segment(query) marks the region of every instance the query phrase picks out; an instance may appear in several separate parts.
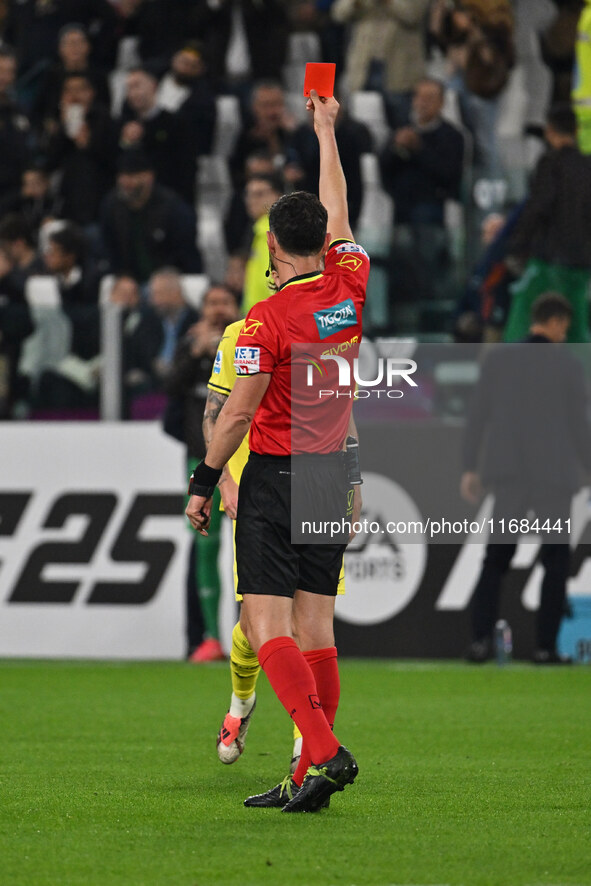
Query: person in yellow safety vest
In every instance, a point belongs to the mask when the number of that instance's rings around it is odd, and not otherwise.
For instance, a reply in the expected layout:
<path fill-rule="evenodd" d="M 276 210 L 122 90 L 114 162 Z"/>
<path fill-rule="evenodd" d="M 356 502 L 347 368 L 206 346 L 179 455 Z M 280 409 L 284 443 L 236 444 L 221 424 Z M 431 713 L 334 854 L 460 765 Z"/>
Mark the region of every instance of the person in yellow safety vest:
<path fill-rule="evenodd" d="M 584 154 L 591 154 L 591 0 L 586 0 L 586 4 L 579 18 L 575 48 L 575 65 L 573 75 L 572 100 L 577 119 L 577 138 L 580 151 Z"/>
<path fill-rule="evenodd" d="M 249 257 L 246 262 L 244 286 L 241 310 L 244 315 L 258 302 L 267 298 L 271 294 L 265 273 L 269 266 L 269 256 L 267 242 L 267 232 L 269 228 L 268 212 L 270 207 L 283 193 L 282 183 L 276 175 L 257 173 L 250 177 L 245 186 L 245 200 L 247 212 L 253 223 Z"/>

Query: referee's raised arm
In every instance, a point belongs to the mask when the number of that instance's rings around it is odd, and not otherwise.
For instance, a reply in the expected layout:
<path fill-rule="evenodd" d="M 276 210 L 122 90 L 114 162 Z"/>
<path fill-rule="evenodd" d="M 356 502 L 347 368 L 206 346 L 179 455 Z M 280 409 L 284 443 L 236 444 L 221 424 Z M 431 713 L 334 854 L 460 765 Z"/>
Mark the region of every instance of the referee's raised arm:
<path fill-rule="evenodd" d="M 311 90 L 306 109 L 313 113 L 314 129 L 319 142 L 320 158 L 319 197 L 328 214 L 327 228 L 332 240 L 343 239 L 353 239 L 349 219 L 347 199 L 347 186 L 341 163 L 335 136 L 335 123 L 339 109 L 339 104 L 334 97 L 327 98 L 319 97 L 315 90 Z"/>

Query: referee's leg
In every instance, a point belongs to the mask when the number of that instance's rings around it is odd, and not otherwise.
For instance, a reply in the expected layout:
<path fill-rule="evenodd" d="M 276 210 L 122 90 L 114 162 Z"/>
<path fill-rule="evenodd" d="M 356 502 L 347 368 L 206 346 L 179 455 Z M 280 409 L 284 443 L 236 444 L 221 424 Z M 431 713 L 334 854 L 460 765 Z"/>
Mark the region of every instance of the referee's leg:
<path fill-rule="evenodd" d="M 334 724 L 340 697 L 340 682 L 333 626 L 335 597 L 315 594 L 299 589 L 294 597 L 293 626 L 300 648 L 314 675 L 319 699 L 329 726 L 334 732 Z M 295 784 L 301 784 L 312 761 L 308 745 L 304 740 L 299 762 L 294 773 Z"/>
<path fill-rule="evenodd" d="M 339 743 L 333 734 L 320 702 L 313 671 L 293 638 L 292 627 L 292 598 L 263 594 L 245 593 L 241 613 L 241 626 L 251 645 L 277 696 L 300 730 L 307 745 L 313 762 L 319 764 L 333 757 L 339 749 Z"/>

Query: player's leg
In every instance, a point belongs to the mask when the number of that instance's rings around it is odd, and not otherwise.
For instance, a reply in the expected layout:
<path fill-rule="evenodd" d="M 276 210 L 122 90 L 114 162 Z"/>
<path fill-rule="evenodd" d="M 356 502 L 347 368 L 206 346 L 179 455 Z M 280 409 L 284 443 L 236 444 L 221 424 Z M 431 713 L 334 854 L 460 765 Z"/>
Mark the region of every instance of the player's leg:
<path fill-rule="evenodd" d="M 216 746 L 219 760 L 227 765 L 236 761 L 244 751 L 246 737 L 250 723 L 251 717 L 256 705 L 256 684 L 260 671 L 260 665 L 257 657 L 245 636 L 238 621 L 233 630 L 230 657 L 230 667 L 232 687 L 230 706 L 217 736 Z M 293 730 L 294 740 L 290 769 L 292 775 L 300 761 L 302 742 L 301 733 L 294 722 Z M 240 603 L 243 599 L 237 592 L 238 583 L 236 562 L 235 539 L 234 540 L 234 560 L 233 564 L 234 584 L 237 599 Z M 235 521 L 232 528 L 235 536 Z"/>
<path fill-rule="evenodd" d="M 213 499 L 210 524 L 207 537 L 196 533 L 196 562 L 198 595 L 204 622 L 204 629 L 205 638 L 191 660 L 195 662 L 205 662 L 225 659 L 219 636 L 219 619 L 218 614 L 221 589 L 218 561 L 221 539 L 221 528 L 222 514 L 219 509 L 220 499 L 219 491 L 216 487 Z"/>
<path fill-rule="evenodd" d="M 246 736 L 256 704 L 256 684 L 260 671 L 258 659 L 247 640 L 238 621 L 232 632 L 232 642 L 230 654 L 230 667 L 232 690 L 230 705 L 218 734 L 216 744 L 218 756 L 221 762 L 228 764 L 235 762 L 244 750 Z M 233 520 L 233 575 L 236 600 L 241 603 L 243 598 L 237 593 L 238 583 L 235 538 L 236 524 Z"/>
<path fill-rule="evenodd" d="M 228 764 L 235 762 L 243 752 L 247 732 L 256 703 L 255 687 L 260 671 L 259 661 L 243 633 L 239 621 L 232 630 L 232 645 L 230 655 L 230 664 L 232 691 L 230 706 L 217 737 L 217 753 L 221 762 Z"/>

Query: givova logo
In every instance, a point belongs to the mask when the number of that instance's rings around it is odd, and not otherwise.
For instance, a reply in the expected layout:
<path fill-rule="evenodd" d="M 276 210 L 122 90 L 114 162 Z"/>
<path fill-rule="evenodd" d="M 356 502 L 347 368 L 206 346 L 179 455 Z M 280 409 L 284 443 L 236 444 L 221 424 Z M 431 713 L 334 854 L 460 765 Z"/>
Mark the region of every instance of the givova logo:
<path fill-rule="evenodd" d="M 357 324 L 357 315 L 354 303 L 350 298 L 327 309 L 314 312 L 314 317 L 320 338 L 324 339 L 340 331 Z"/>

